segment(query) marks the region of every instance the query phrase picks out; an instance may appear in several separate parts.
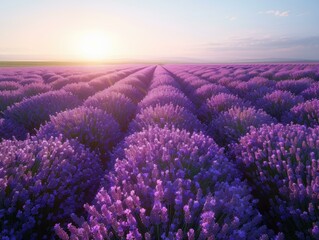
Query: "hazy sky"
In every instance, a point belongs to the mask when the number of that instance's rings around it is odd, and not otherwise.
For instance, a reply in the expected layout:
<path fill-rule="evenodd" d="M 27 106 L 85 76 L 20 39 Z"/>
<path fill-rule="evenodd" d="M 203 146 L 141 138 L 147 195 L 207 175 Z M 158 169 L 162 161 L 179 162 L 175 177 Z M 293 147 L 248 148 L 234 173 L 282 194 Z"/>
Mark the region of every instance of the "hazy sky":
<path fill-rule="evenodd" d="M 85 57 L 82 53 L 86 51 L 97 51 L 101 46 L 97 38 L 107 47 L 99 52 L 107 53 L 106 59 L 118 58 L 156 60 L 161 59 L 194 60 L 219 62 L 277 58 L 278 59 L 306 59 L 310 60 L 319 59 L 319 0 L 178 0 L 60 0 L 0 0 L 0 60 L 67 60 Z M 89 44 L 93 49 L 86 49 Z M 89 36 L 95 36 L 93 40 Z"/>

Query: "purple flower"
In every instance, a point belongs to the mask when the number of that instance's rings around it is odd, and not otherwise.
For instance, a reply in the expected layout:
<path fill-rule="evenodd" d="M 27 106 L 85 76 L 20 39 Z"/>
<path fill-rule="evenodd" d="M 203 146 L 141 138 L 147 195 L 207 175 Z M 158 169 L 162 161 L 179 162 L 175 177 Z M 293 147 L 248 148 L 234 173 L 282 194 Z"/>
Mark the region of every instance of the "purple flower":
<path fill-rule="evenodd" d="M 257 101 L 256 105 L 261 108 L 265 110 L 266 112 L 281 121 L 281 117 L 294 106 L 304 101 L 303 97 L 299 96 L 295 96 L 295 95 L 287 91 L 286 91 L 277 90 L 273 92 L 266 95 L 261 99 Z"/>
<path fill-rule="evenodd" d="M 26 138 L 27 136 L 27 132 L 25 128 L 22 125 L 18 124 L 15 122 L 8 119 L 0 119 L 0 142 L 2 138 L 3 139 L 12 139 L 13 137 L 19 140 L 22 140 Z"/>
<path fill-rule="evenodd" d="M 143 81 L 138 78 L 139 77 L 132 75 L 134 76 L 129 76 L 126 78 L 123 79 L 118 83 L 130 85 L 138 89 L 143 92 L 145 92 L 148 88 L 147 83 Z"/>
<path fill-rule="evenodd" d="M 11 76 L 8 74 L 1 74 L 0 72 L 0 82 L 14 82 L 19 83 L 17 82 L 21 81 L 21 76 Z"/>
<path fill-rule="evenodd" d="M 132 85 L 119 82 L 119 83 L 112 86 L 108 89 L 111 92 L 121 93 L 122 94 L 129 98 L 132 102 L 136 104 L 145 96 L 145 92 L 143 90 L 136 88 Z"/>
<path fill-rule="evenodd" d="M 155 70 L 154 77 L 152 80 L 150 87 L 150 89 L 154 89 L 160 86 L 171 86 L 176 88 L 180 88 L 179 84 L 177 82 L 172 76 L 167 73 L 157 74 Z"/>
<path fill-rule="evenodd" d="M 251 126 L 258 127 L 264 124 L 269 124 L 277 121 L 276 120 L 260 109 L 256 110 L 255 108 L 249 107 L 250 108 L 244 107 L 232 107 L 227 111 L 220 113 L 218 117 L 211 122 L 209 130 L 215 140 L 219 145 L 224 146 L 233 142 L 237 142 L 240 137 L 246 134 Z"/>
<path fill-rule="evenodd" d="M 312 127 L 316 127 L 319 123 L 319 99 L 314 99 L 299 104 L 290 109 L 290 110 L 283 118 L 283 122 L 289 123 L 292 122 Z"/>
<path fill-rule="evenodd" d="M 135 114 L 136 109 L 136 105 L 128 98 L 124 95 L 120 93 L 114 92 L 107 90 L 98 93 L 90 97 L 84 102 L 84 106 L 90 106 L 104 110 L 107 113 L 113 116 L 117 121 L 120 125 L 123 130 L 125 130 L 130 122 L 133 118 Z"/>
<path fill-rule="evenodd" d="M 167 85 L 162 85 L 160 86 L 159 86 L 150 90 L 149 89 L 148 95 L 152 95 L 153 93 L 157 94 L 155 93 L 166 93 L 171 94 L 169 93 L 176 94 L 180 94 L 184 95 L 183 91 L 180 89 L 173 86 Z"/>
<path fill-rule="evenodd" d="M 81 100 L 85 100 L 90 96 L 92 96 L 95 92 L 94 88 L 87 83 L 81 82 L 79 83 L 73 83 L 65 85 L 62 89 L 73 94 L 79 98 Z"/>
<path fill-rule="evenodd" d="M 246 82 L 240 82 L 234 86 L 233 91 L 233 93 L 238 95 L 241 97 L 254 102 L 258 99 L 261 98 L 268 93 L 272 92 L 274 90 L 276 83 L 275 81 L 269 80 L 265 78 L 259 77 L 255 77 Z"/>
<path fill-rule="evenodd" d="M 80 102 L 77 97 L 76 97 L 70 93 L 61 90 L 59 91 L 52 91 L 31 97 L 27 98 L 20 102 L 15 104 L 7 109 L 4 113 L 4 118 L 9 119 L 23 126 L 30 132 L 34 132 L 34 129 L 39 127 L 43 123 L 49 119 L 50 115 L 54 115 L 58 112 L 68 109 L 73 108 L 80 104 Z"/>
<path fill-rule="evenodd" d="M 22 86 L 19 83 L 11 81 L 0 81 L 0 91 L 8 91 L 17 90 Z"/>
<path fill-rule="evenodd" d="M 311 78 L 315 79 L 318 76 L 315 70 L 316 69 L 302 69 L 304 70 L 299 70 L 291 72 L 291 74 L 290 74 L 292 78 L 296 79 L 307 78 Z"/>
<path fill-rule="evenodd" d="M 19 90 L 15 90 L 13 91 L 0 91 L 0 113 L 2 116 L 2 112 L 8 108 L 6 107 L 8 107 L 22 100 L 23 99 L 23 95 L 21 91 Z"/>
<path fill-rule="evenodd" d="M 71 240 L 84 235 L 90 238 L 97 236 L 104 238 L 165 239 L 183 238 L 187 237 L 205 239 L 214 235 L 220 239 L 234 239 L 238 236 L 250 236 L 255 239 L 269 232 L 262 224 L 262 219 L 255 207 L 256 202 L 252 197 L 248 186 L 237 178 L 241 175 L 228 160 L 212 139 L 200 133 L 190 133 L 176 129 L 161 128 L 155 127 L 132 135 L 126 138 L 123 146 L 124 158 L 117 159 L 113 171 L 105 176 L 106 180 L 97 194 L 93 205 L 86 204 L 85 208 L 89 215 L 87 221 L 81 222 L 79 228 L 69 223 L 68 228 Z M 56 233 L 65 240 L 66 232 L 56 225 Z"/>
<path fill-rule="evenodd" d="M 180 106 L 194 113 L 195 109 L 195 108 L 191 101 L 182 93 L 181 92 L 167 91 L 162 92 L 160 91 L 155 91 L 155 89 L 153 89 L 151 94 L 146 95 L 146 97 L 138 104 L 139 112 L 142 109 L 153 106 L 154 108 L 157 104 L 158 105 L 162 106 L 168 104 L 172 104 Z"/>
<path fill-rule="evenodd" d="M 278 89 L 284 91 L 289 91 L 294 94 L 299 94 L 306 89 L 311 86 L 311 85 L 314 81 L 313 79 L 305 78 L 297 80 L 285 80 L 277 82 L 276 87 Z"/>
<path fill-rule="evenodd" d="M 300 96 L 301 95 L 307 100 L 313 99 L 315 98 L 319 98 L 319 85 L 317 82 L 313 84 L 302 92 L 301 92 Z"/>
<path fill-rule="evenodd" d="M 199 105 L 201 104 L 212 97 L 219 94 L 224 93 L 229 94 L 230 92 L 226 87 L 216 84 L 214 84 L 210 83 L 212 84 L 208 84 L 201 86 L 202 87 L 196 89 L 194 93 L 193 99 L 196 100 L 197 105 Z"/>
<path fill-rule="evenodd" d="M 67 78 L 69 77 L 60 77 L 60 78 L 50 83 L 50 87 L 51 85 L 52 89 L 56 90 L 60 90 L 61 89 L 68 84 L 75 83 L 77 82 L 77 79 L 73 78 L 74 79 Z"/>
<path fill-rule="evenodd" d="M 136 88 L 145 93 L 147 91 L 148 87 L 149 84 L 152 78 L 154 67 L 147 67 L 149 68 L 144 68 L 141 70 L 135 73 L 128 76 L 120 81 L 121 84 L 127 84 L 132 86 L 135 88 Z"/>
<path fill-rule="evenodd" d="M 199 115 L 199 117 L 208 123 L 212 121 L 212 119 L 217 118 L 220 113 L 228 110 L 232 107 L 248 107 L 252 105 L 248 102 L 234 95 L 225 93 L 221 93 L 208 99 L 205 104 L 204 103 L 198 111 Z"/>
<path fill-rule="evenodd" d="M 279 71 L 273 76 L 275 80 L 285 80 L 290 78 L 291 76 L 291 70 L 287 70 L 283 69 Z"/>
<path fill-rule="evenodd" d="M 317 228 L 319 221 L 317 212 L 318 206 L 318 190 L 319 183 L 318 164 L 319 148 L 318 144 L 319 128 L 312 129 L 301 125 L 291 125 L 274 124 L 270 125 L 265 125 L 259 129 L 251 128 L 250 132 L 246 136 L 242 137 L 235 150 L 238 163 L 242 166 L 244 171 L 254 188 L 257 195 L 261 201 L 262 210 L 267 218 L 269 225 L 283 232 L 287 239 L 308 239 L 317 237 Z"/>
<path fill-rule="evenodd" d="M 119 140 L 122 134 L 121 133 L 119 125 L 113 117 L 101 110 L 91 107 L 81 107 L 59 113 L 55 116 L 51 116 L 50 121 L 40 128 L 37 132 L 37 136 L 42 138 L 58 137 L 61 133 L 65 139 L 69 139 L 73 138 L 78 140 L 78 141 L 91 149 L 91 150 L 107 156 L 108 152 L 112 149 Z"/>
<path fill-rule="evenodd" d="M 118 73 L 110 73 L 112 74 L 108 74 L 101 76 L 99 76 L 89 81 L 88 84 L 96 90 L 94 91 L 100 91 L 106 89 L 111 86 L 123 77 Z"/>
<path fill-rule="evenodd" d="M 2 161 L 0 161 L 0 235 L 6 239 L 38 239 L 51 238 L 53 235 L 53 227 L 55 222 L 65 222 L 70 221 L 70 213 L 80 213 L 83 204 L 91 199 L 98 187 L 100 178 L 102 172 L 99 158 L 90 152 L 81 145 L 74 141 L 62 141 L 60 137 L 44 140 L 33 137 L 24 141 L 10 140 L 5 140 L 0 143 L 0 154 Z"/>
<path fill-rule="evenodd" d="M 30 84 L 24 85 L 21 89 L 24 99 L 25 98 L 33 96 L 50 91 L 51 89 L 51 87 L 49 85 L 41 83 L 32 83 Z"/>
<path fill-rule="evenodd" d="M 148 107 L 142 110 L 141 111 L 130 124 L 130 132 L 133 133 L 137 131 L 141 131 L 148 128 L 150 126 L 156 126 L 162 127 L 166 126 L 170 128 L 174 126 L 175 128 L 184 129 L 191 131 L 196 131 L 203 130 L 204 126 L 200 122 L 195 115 L 190 112 L 182 107 L 177 105 L 169 104 L 161 106 L 159 105 Z"/>

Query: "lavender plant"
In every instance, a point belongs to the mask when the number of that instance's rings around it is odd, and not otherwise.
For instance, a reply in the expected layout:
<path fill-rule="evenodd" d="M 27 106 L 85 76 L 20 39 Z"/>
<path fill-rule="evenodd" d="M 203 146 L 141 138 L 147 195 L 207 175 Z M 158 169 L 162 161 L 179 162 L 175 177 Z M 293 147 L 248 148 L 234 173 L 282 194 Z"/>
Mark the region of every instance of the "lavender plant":
<path fill-rule="evenodd" d="M 300 95 L 301 95 L 307 100 L 313 99 L 316 98 L 316 99 L 319 98 L 319 84 L 317 83 L 312 84 L 310 87 L 309 87 L 303 91 L 302 91 Z"/>
<path fill-rule="evenodd" d="M 171 91 L 166 92 L 162 92 L 153 90 L 152 94 L 148 94 L 138 105 L 139 110 L 143 109 L 147 107 L 159 105 L 163 106 L 163 105 L 172 103 L 172 104 L 180 106 L 192 112 L 196 111 L 195 110 L 195 107 L 191 101 L 182 93 L 178 92 L 169 92 Z"/>
<path fill-rule="evenodd" d="M 51 88 L 49 85 L 41 83 L 32 83 L 30 84 L 24 85 L 21 89 L 22 94 L 24 98 L 26 98 L 37 95 L 43 93 L 48 92 L 52 89 Z"/>
<path fill-rule="evenodd" d="M 136 115 L 135 119 L 131 122 L 130 127 L 130 132 L 133 133 L 137 131 L 141 131 L 148 128 L 150 126 L 168 127 L 171 128 L 173 127 L 181 129 L 185 129 L 191 132 L 195 131 L 204 130 L 204 126 L 200 122 L 195 115 L 190 112 L 182 107 L 171 103 L 172 104 L 167 104 L 162 106 L 157 104 L 155 107 L 148 107 L 144 109 L 138 114 Z"/>
<path fill-rule="evenodd" d="M 49 119 L 50 115 L 53 115 L 61 111 L 78 106 L 80 103 L 79 99 L 72 94 L 61 90 L 59 91 L 52 91 L 31 97 L 27 98 L 20 102 L 15 104 L 7 109 L 4 113 L 4 118 L 9 119 L 18 123 L 25 127 L 28 131 L 32 133 L 43 123 Z"/>
<path fill-rule="evenodd" d="M 16 123 L 16 122 L 6 119 L 0 119 L 0 141 L 3 139 L 12 139 L 13 137 L 19 140 L 22 140 L 26 138 L 27 136 L 27 132 L 25 128 L 19 124 Z"/>
<path fill-rule="evenodd" d="M 23 95 L 20 90 L 16 90 L 12 91 L 0 91 L 0 113 L 2 116 L 2 112 L 6 110 L 7 108 L 8 107 L 22 100 L 23 99 Z"/>
<path fill-rule="evenodd" d="M 206 103 L 201 106 L 198 111 L 199 117 L 204 121 L 208 123 L 212 121 L 215 118 L 222 112 L 229 110 L 232 107 L 248 107 L 252 105 L 247 101 L 244 101 L 244 100 L 234 95 L 225 93 L 221 93 L 217 95 L 212 97 L 206 101 Z"/>
<path fill-rule="evenodd" d="M 268 230 L 262 223 L 262 218 L 255 207 L 256 201 L 251 197 L 249 186 L 239 180 L 240 174 L 228 160 L 212 139 L 200 133 L 190 133 L 176 129 L 154 127 L 132 135 L 127 138 L 124 144 L 125 158 L 116 160 L 114 171 L 105 176 L 107 179 L 97 194 L 93 205 L 86 204 L 85 208 L 89 214 L 88 220 L 79 217 L 75 219 L 80 226 L 68 225 L 69 234 L 58 225 L 55 226 L 56 233 L 62 239 L 90 238 L 99 239 L 204 239 L 214 236 L 218 239 L 256 239 L 267 236 Z"/>
<path fill-rule="evenodd" d="M 62 89 L 66 91 L 71 93 L 76 96 L 81 100 L 85 100 L 89 97 L 93 95 L 95 92 L 94 88 L 87 83 L 85 82 L 81 82 L 79 83 L 72 83 L 65 85 Z"/>
<path fill-rule="evenodd" d="M 103 110 L 114 117 L 120 125 L 121 129 L 124 130 L 126 129 L 129 123 L 133 118 L 135 114 L 136 110 L 136 105 L 128 98 L 124 95 L 120 93 L 105 90 L 90 97 L 85 101 L 83 105 L 88 107 L 90 106 L 98 108 Z"/>
<path fill-rule="evenodd" d="M 144 97 L 145 93 L 146 92 L 142 90 L 137 88 L 132 85 L 128 84 L 125 84 L 120 82 L 120 83 L 114 85 L 108 89 L 109 91 L 114 92 L 120 93 L 124 95 L 129 98 L 132 102 L 136 104 Z"/>
<path fill-rule="evenodd" d="M 109 153 L 119 140 L 122 134 L 121 133 L 119 125 L 112 116 L 99 109 L 91 107 L 81 107 L 59 113 L 55 116 L 51 116 L 49 122 L 39 128 L 36 135 L 42 138 L 58 137 L 61 133 L 65 139 L 69 139 L 73 138 L 76 139 L 87 147 L 96 152 L 101 154 L 103 158 L 108 156 L 108 151 Z"/>
<path fill-rule="evenodd" d="M 272 116 L 277 118 L 280 122 L 282 116 L 294 106 L 304 101 L 303 97 L 299 96 L 295 96 L 295 95 L 287 91 L 285 91 L 277 90 L 273 92 L 266 95 L 261 99 L 257 101 L 256 105 L 261 108 L 265 110 L 266 112 Z"/>
<path fill-rule="evenodd" d="M 300 124 L 312 127 L 316 127 L 319 123 L 319 101 L 318 99 L 314 99 L 299 104 L 290 109 L 290 110 L 283 118 L 283 122 L 289 123 L 291 122 Z"/>
<path fill-rule="evenodd" d="M 102 173 L 99 158 L 95 155 L 91 153 L 81 145 L 74 141 L 62 141 L 61 137 L 57 138 L 51 138 L 46 140 L 33 137 L 24 141 L 10 140 L 5 140 L 0 143 L 0 220 L 0 236 L 4 239 L 48 239 L 53 237 L 53 226 L 55 222 L 61 222 L 68 221 L 71 213 L 80 213 L 83 204 L 91 200 L 98 187 L 101 174 Z"/>
<path fill-rule="evenodd" d="M 302 78 L 304 79 L 294 80 L 296 79 L 289 80 L 285 80 L 277 82 L 276 87 L 277 89 L 285 91 L 289 91 L 294 94 L 297 95 L 299 94 L 306 89 L 311 86 L 311 85 L 314 81 L 313 79 L 307 78 Z"/>
<path fill-rule="evenodd" d="M 0 81 L 0 91 L 8 91 L 17 90 L 22 86 L 19 83 L 11 81 Z"/>
<path fill-rule="evenodd" d="M 263 111 L 250 107 L 232 107 L 227 111 L 220 113 L 216 119 L 213 119 L 209 127 L 209 131 L 217 143 L 221 146 L 227 146 L 227 145 L 238 141 L 240 137 L 246 134 L 251 126 L 258 127 L 264 124 L 270 124 L 277 121 L 276 120 Z"/>
<path fill-rule="evenodd" d="M 319 154 L 319 138 L 319 128 L 310 128 L 300 125 L 291 125 L 273 124 L 271 125 L 265 125 L 259 129 L 251 128 L 250 132 L 246 136 L 242 137 L 236 149 L 237 160 L 243 167 L 246 175 L 255 189 L 255 193 L 261 201 L 261 208 L 268 219 L 268 224 L 279 231 L 283 232 L 287 239 L 318 239 L 319 216 L 317 211 L 318 207 L 318 185 L 319 175 L 317 170 Z"/>

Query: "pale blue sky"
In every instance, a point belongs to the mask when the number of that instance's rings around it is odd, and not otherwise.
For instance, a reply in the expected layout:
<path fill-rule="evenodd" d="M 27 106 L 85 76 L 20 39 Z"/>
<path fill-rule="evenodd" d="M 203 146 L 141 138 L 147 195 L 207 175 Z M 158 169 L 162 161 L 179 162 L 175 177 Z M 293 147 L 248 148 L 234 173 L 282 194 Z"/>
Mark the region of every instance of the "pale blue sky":
<path fill-rule="evenodd" d="M 78 58 L 77 46 L 83 44 L 82 39 L 96 31 L 107 37 L 108 53 L 108 59 L 117 58 L 154 60 L 162 59 L 208 61 L 216 62 L 266 59 L 319 60 L 319 54 L 319 0 L 208 0 L 100 0 L 57 0 L 53 1 L 45 0 L 0 0 L 0 60 L 32 60 L 36 59 L 51 60 L 69 60 Z"/>

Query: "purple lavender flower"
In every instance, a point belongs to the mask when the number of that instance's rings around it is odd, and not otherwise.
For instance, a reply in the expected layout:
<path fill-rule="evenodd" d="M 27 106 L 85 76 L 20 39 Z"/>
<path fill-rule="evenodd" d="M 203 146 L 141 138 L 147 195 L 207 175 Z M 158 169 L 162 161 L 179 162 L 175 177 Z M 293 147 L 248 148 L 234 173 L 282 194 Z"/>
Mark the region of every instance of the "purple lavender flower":
<path fill-rule="evenodd" d="M 195 76 L 191 75 L 188 76 L 181 79 L 183 79 L 184 87 L 184 91 L 187 96 L 192 95 L 194 95 L 196 90 L 197 89 L 205 85 L 209 84 L 209 82 L 205 80 Z"/>
<path fill-rule="evenodd" d="M 168 85 L 162 85 L 160 86 L 159 86 L 150 90 L 149 90 L 148 94 L 150 95 L 154 93 L 160 93 L 158 92 L 165 93 L 170 93 L 175 94 L 175 93 L 179 94 L 183 94 L 184 95 L 183 91 L 181 89 Z"/>
<path fill-rule="evenodd" d="M 179 84 L 177 82 L 172 76 L 167 73 L 168 74 L 162 74 L 158 75 L 155 70 L 154 77 L 151 82 L 150 89 L 158 88 L 157 87 L 165 85 L 167 86 L 168 85 L 176 88 L 180 88 Z"/>
<path fill-rule="evenodd" d="M 20 76 L 16 76 L 2 75 L 1 73 L 0 78 L 0 82 L 14 82 L 19 83 L 17 82 L 21 81 L 21 77 Z"/>
<path fill-rule="evenodd" d="M 119 83 L 112 86 L 108 89 L 109 91 L 114 92 L 120 93 L 124 95 L 130 99 L 130 100 L 136 104 L 145 96 L 145 91 L 144 91 L 133 86 L 132 85 L 119 82 Z"/>
<path fill-rule="evenodd" d="M 0 81 L 0 91 L 8 91 L 17 90 L 22 86 L 19 83 L 11 81 Z"/>
<path fill-rule="evenodd" d="M 274 90 L 276 83 L 275 81 L 269 80 L 265 78 L 259 77 L 255 77 L 246 82 L 240 82 L 234 86 L 233 91 L 234 94 L 236 94 L 241 97 L 254 102 L 258 99 L 261 98 L 268 93 L 272 92 Z"/>
<path fill-rule="evenodd" d="M 23 99 L 23 95 L 21 91 L 19 90 L 15 90 L 13 91 L 0 91 L 0 114 L 10 106 L 22 100 Z"/>
<path fill-rule="evenodd" d="M 70 221 L 70 214 L 75 213 L 80 213 L 83 204 L 92 199 L 98 187 L 101 174 L 100 160 L 81 145 L 74 141 L 62 141 L 61 138 L 51 138 L 47 140 L 38 139 L 33 137 L 24 141 L 10 140 L 6 140 L 0 143 L 0 154 L 1 158 L 0 165 L 0 235 L 5 239 L 48 239 L 53 237 L 53 226 L 55 222 L 65 222 Z"/>
<path fill-rule="evenodd" d="M 51 89 L 51 88 L 48 84 L 38 83 L 32 83 L 30 84 L 24 85 L 21 89 L 24 99 L 25 98 L 33 96 L 50 91 Z"/>
<path fill-rule="evenodd" d="M 68 84 L 75 83 L 77 82 L 77 79 L 73 78 L 74 79 L 71 79 L 67 77 L 62 77 L 57 80 L 51 83 L 50 82 L 50 87 L 51 85 L 52 89 L 56 90 L 60 90 L 61 89 Z"/>
<path fill-rule="evenodd" d="M 22 74 L 22 78 L 19 82 L 20 84 L 25 86 L 26 85 L 39 83 L 43 83 L 43 80 L 41 76 L 37 74 L 32 74 L 28 73 L 26 74 Z"/>
<path fill-rule="evenodd" d="M 265 110 L 266 112 L 281 121 L 281 117 L 294 106 L 304 101 L 303 97 L 299 96 L 295 96 L 295 95 L 287 91 L 286 91 L 277 90 L 273 92 L 266 95 L 261 99 L 257 101 L 256 105 L 261 108 Z"/>
<path fill-rule="evenodd" d="M 138 89 L 143 92 L 147 92 L 146 91 L 148 88 L 147 84 L 143 81 L 142 81 L 136 76 L 130 76 L 126 78 L 121 80 L 120 82 L 121 84 L 125 84 L 130 85 Z"/>
<path fill-rule="evenodd" d="M 103 110 L 114 117 L 120 125 L 123 130 L 125 130 L 130 122 L 133 118 L 135 114 L 136 109 L 136 105 L 128 98 L 124 95 L 120 93 L 105 90 L 90 97 L 84 102 L 84 106 L 90 106 L 98 108 Z"/>
<path fill-rule="evenodd" d="M 306 89 L 311 86 L 311 85 L 314 81 L 313 79 L 305 78 L 297 80 L 285 80 L 277 82 L 276 87 L 277 89 L 285 91 L 289 91 L 294 94 L 298 95 L 299 94 Z"/>
<path fill-rule="evenodd" d="M 110 73 L 112 74 L 107 74 L 102 76 L 96 77 L 87 83 L 95 89 L 95 91 L 100 91 L 106 89 L 111 86 L 123 77 L 121 74 L 117 73 Z"/>
<path fill-rule="evenodd" d="M 292 108 L 290 110 L 283 118 L 283 122 L 289 123 L 292 122 L 312 127 L 316 127 L 319 123 L 319 99 L 314 99 L 299 104 Z"/>
<path fill-rule="evenodd" d="M 62 89 L 66 91 L 71 93 L 76 96 L 81 100 L 85 100 L 90 96 L 92 96 L 95 92 L 94 88 L 87 83 L 83 82 L 79 82 L 81 83 L 73 83 L 65 85 Z"/>
<path fill-rule="evenodd" d="M 275 80 L 285 80 L 290 78 L 291 76 L 291 70 L 283 70 L 285 69 L 282 70 L 278 72 L 273 76 Z"/>
<path fill-rule="evenodd" d="M 244 107 L 232 107 L 227 111 L 220 113 L 217 118 L 212 120 L 209 130 L 215 140 L 219 145 L 224 146 L 231 143 L 238 141 L 240 137 L 246 134 L 251 126 L 258 127 L 264 124 L 269 124 L 277 121 L 276 120 L 260 109 L 256 110 L 255 108 L 249 107 L 250 108 Z"/>
<path fill-rule="evenodd" d="M 290 72 L 292 73 L 290 74 L 292 78 L 297 79 L 306 78 L 310 78 L 315 79 L 317 76 L 316 71 L 312 69 L 304 69 L 302 70 Z"/>
<path fill-rule="evenodd" d="M 15 104 L 7 109 L 4 113 L 4 118 L 9 119 L 18 123 L 25 127 L 29 132 L 34 132 L 34 129 L 39 127 L 43 123 L 49 119 L 50 115 L 53 115 L 61 111 L 78 106 L 80 102 L 77 97 L 76 97 L 70 93 L 69 93 L 62 90 L 58 91 L 52 91 L 31 97 L 27 98 L 20 102 Z"/>
<path fill-rule="evenodd" d="M 319 128 L 312 129 L 301 125 L 291 125 L 274 124 L 270 125 L 265 125 L 259 129 L 251 128 L 250 132 L 246 136 L 242 137 L 236 148 L 237 162 L 243 166 L 245 174 L 255 188 L 255 192 L 261 201 L 261 208 L 268 220 L 269 225 L 285 234 L 286 239 L 316 239 L 318 234 L 319 218 L 317 211 L 319 204 L 318 190 L 319 178 L 318 167 L 319 145 Z"/>
<path fill-rule="evenodd" d="M 165 91 L 167 92 L 156 91 L 153 88 L 152 93 L 153 94 L 148 94 L 138 105 L 139 110 L 143 109 L 147 107 L 159 105 L 163 106 L 163 105 L 172 103 L 172 104 L 180 106 L 192 112 L 196 111 L 195 110 L 195 106 L 192 103 L 183 93 L 179 92 L 175 92 Z"/>
<path fill-rule="evenodd" d="M 162 128 L 155 127 L 129 136 L 123 144 L 124 158 L 116 160 L 114 171 L 105 176 L 108 179 L 97 194 L 93 205 L 86 204 L 85 208 L 89 215 L 87 221 L 77 221 L 80 226 L 76 227 L 72 224 L 68 224 L 71 240 L 83 236 L 87 238 L 105 239 L 110 238 L 133 239 L 167 239 L 184 239 L 188 237 L 204 239 L 214 235 L 219 239 L 235 239 L 239 236 L 255 239 L 267 233 L 266 227 L 262 225 L 262 218 L 255 207 L 256 201 L 251 197 L 249 187 L 243 182 L 239 180 L 240 174 L 228 160 L 212 139 L 200 133 L 190 133 L 176 129 Z M 67 233 L 60 226 L 55 225 L 56 232 L 61 239 L 68 239 Z"/>
<path fill-rule="evenodd" d="M 302 92 L 301 92 L 300 96 L 301 95 L 307 100 L 313 99 L 315 98 L 319 98 L 319 85 L 317 82 L 313 84 Z"/>
<path fill-rule="evenodd" d="M 44 83 L 47 84 L 48 84 L 54 81 L 54 80 L 59 78 L 59 76 L 52 72 L 45 72 L 47 73 L 42 73 L 41 76 L 43 80 Z"/>
<path fill-rule="evenodd" d="M 56 116 L 51 116 L 49 122 L 40 128 L 37 132 L 37 136 L 44 138 L 56 137 L 62 134 L 65 139 L 69 139 L 73 138 L 78 140 L 81 143 L 88 147 L 93 151 L 95 151 L 107 157 L 107 153 L 112 149 L 119 140 L 122 134 L 121 133 L 119 125 L 113 117 L 101 110 L 91 107 L 80 107 L 74 109 L 58 113 Z"/>
<path fill-rule="evenodd" d="M 78 141 L 91 149 L 104 154 L 111 150 L 115 145 L 121 136 L 121 133 L 119 125 L 113 117 L 103 111 L 103 110 L 91 107 L 81 107 L 59 113 L 55 116 L 51 116 L 49 122 L 42 126 L 40 128 L 37 132 L 37 136 L 49 138 L 52 136 L 57 137 L 61 134 L 67 139 L 74 138 L 78 140 Z"/>
<path fill-rule="evenodd" d="M 202 105 L 198 111 L 199 117 L 203 120 L 208 123 L 212 121 L 215 118 L 222 112 L 229 110 L 232 107 L 248 107 L 252 105 L 247 101 L 244 101 L 244 100 L 234 95 L 225 93 L 221 93 L 208 99 L 205 104 Z"/>
<path fill-rule="evenodd" d="M 237 81 L 231 77 L 226 77 L 225 76 L 221 77 L 217 82 L 219 82 L 217 83 L 223 86 L 228 87 L 230 83 L 234 82 L 232 81 Z"/>
<path fill-rule="evenodd" d="M 146 129 L 150 126 L 154 126 L 156 125 L 160 127 L 168 126 L 170 128 L 174 127 L 181 129 L 185 129 L 189 131 L 203 130 L 204 126 L 200 122 L 195 115 L 180 106 L 171 104 L 162 105 L 157 105 L 154 107 L 148 107 L 144 109 L 140 112 L 130 124 L 130 132 L 143 131 L 141 130 Z"/>
<path fill-rule="evenodd" d="M 145 68 L 135 73 L 128 76 L 120 81 L 121 84 L 126 84 L 130 85 L 144 93 L 146 93 L 149 84 L 152 79 L 153 74 L 154 70 L 154 67 L 147 67 L 149 68 Z"/>
<path fill-rule="evenodd" d="M 212 84 L 208 84 L 201 86 L 202 87 L 196 89 L 194 93 L 193 99 L 196 100 L 196 104 L 199 105 L 200 105 L 206 101 L 206 100 L 211 98 L 212 97 L 221 93 L 231 94 L 230 93 L 230 92 L 226 87 L 216 84 L 214 84 L 210 83 Z"/>
<path fill-rule="evenodd" d="M 0 141 L 3 139 L 12 139 L 13 137 L 19 140 L 22 140 L 26 138 L 27 136 L 27 132 L 25 128 L 21 125 L 16 123 L 16 122 L 6 119 L 0 119 Z"/>

